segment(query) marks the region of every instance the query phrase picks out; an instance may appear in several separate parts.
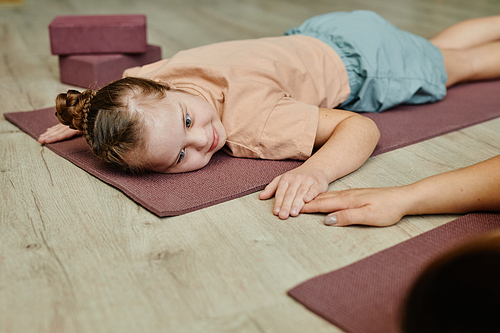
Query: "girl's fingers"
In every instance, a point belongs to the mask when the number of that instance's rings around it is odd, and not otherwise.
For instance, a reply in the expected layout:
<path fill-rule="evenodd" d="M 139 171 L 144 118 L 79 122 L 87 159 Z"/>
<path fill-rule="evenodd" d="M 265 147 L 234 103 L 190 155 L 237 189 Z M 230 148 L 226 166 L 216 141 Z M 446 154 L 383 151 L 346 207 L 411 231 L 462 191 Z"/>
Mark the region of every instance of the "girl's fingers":
<path fill-rule="evenodd" d="M 286 182 L 280 182 L 276 191 L 275 198 L 275 203 L 273 213 L 278 216 L 282 219 L 286 219 L 288 217 L 290 208 L 293 198 L 290 198 L 290 193 L 294 193 L 293 185 Z"/>
<path fill-rule="evenodd" d="M 304 203 L 312 200 L 321 192 L 320 185 L 317 180 L 313 177 L 288 173 L 275 178 L 259 195 L 260 200 L 270 199 L 274 194 L 275 198 L 275 201 L 273 209 L 273 214 L 278 216 L 281 219 L 286 219 L 290 216 L 298 216 L 304 205 Z M 324 188 L 327 188 L 327 183 Z"/>
<path fill-rule="evenodd" d="M 57 124 L 47 129 L 44 133 L 39 136 L 38 141 L 40 144 L 47 143 L 51 143 L 68 139 L 80 133 L 78 130 L 74 130 L 65 125 L 61 124 Z"/>
<path fill-rule="evenodd" d="M 265 200 L 271 198 L 275 193 L 280 179 L 280 175 L 279 177 L 276 177 L 272 182 L 267 185 L 263 191 L 259 194 L 259 198 L 262 200 Z"/>
<path fill-rule="evenodd" d="M 317 195 L 317 185 L 315 184 L 310 185 L 308 184 L 302 184 L 299 188 L 294 195 L 294 197 L 292 205 L 290 211 L 290 215 L 293 216 L 298 216 L 304 205 L 306 201 L 306 197 L 310 196 L 314 196 L 313 197 Z"/>

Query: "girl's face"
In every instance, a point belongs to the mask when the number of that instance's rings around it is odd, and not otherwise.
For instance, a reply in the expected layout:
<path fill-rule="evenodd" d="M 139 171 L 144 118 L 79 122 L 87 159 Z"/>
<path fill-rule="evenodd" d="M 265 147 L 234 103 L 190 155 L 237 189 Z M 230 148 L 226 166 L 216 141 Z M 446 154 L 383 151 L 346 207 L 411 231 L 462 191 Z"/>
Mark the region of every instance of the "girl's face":
<path fill-rule="evenodd" d="M 168 91 L 166 97 L 156 104 L 148 118 L 152 119 L 147 130 L 147 136 L 146 158 L 149 162 L 148 169 L 161 173 L 179 173 L 193 171 L 204 167 L 210 160 L 213 154 L 223 147 L 226 141 L 226 133 L 221 121 L 215 109 L 202 97 L 178 91 Z"/>

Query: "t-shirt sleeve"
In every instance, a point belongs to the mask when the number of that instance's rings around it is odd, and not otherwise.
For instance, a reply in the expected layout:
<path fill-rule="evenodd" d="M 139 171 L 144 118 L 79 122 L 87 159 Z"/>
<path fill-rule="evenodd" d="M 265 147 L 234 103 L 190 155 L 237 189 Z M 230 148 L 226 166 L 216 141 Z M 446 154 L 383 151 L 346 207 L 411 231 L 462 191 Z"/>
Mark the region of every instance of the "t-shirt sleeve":
<path fill-rule="evenodd" d="M 232 136 L 233 140 L 226 142 L 226 151 L 231 155 L 239 157 L 246 157 L 277 160 L 291 159 L 304 160 L 310 157 L 313 151 L 319 117 L 319 110 L 317 106 L 312 105 L 297 101 L 289 97 L 283 97 L 278 102 L 273 109 L 257 122 L 245 125 L 247 131 L 235 131 Z M 251 128 L 255 129 L 252 131 L 248 130 Z"/>
<path fill-rule="evenodd" d="M 122 78 L 131 77 L 136 77 L 141 68 L 142 67 L 133 67 L 125 70 L 122 75 Z"/>
<path fill-rule="evenodd" d="M 310 157 L 313 151 L 319 118 L 319 110 L 317 106 L 304 103 L 293 99 L 289 97 L 283 97 L 274 108 L 265 122 L 260 142 L 260 149 L 261 158 L 270 159 L 292 159 L 305 160 Z"/>
<path fill-rule="evenodd" d="M 149 64 L 143 66 L 128 68 L 123 72 L 122 77 L 141 77 L 153 79 L 158 75 L 158 71 L 161 75 L 161 68 L 167 63 L 169 59 L 165 59 Z"/>

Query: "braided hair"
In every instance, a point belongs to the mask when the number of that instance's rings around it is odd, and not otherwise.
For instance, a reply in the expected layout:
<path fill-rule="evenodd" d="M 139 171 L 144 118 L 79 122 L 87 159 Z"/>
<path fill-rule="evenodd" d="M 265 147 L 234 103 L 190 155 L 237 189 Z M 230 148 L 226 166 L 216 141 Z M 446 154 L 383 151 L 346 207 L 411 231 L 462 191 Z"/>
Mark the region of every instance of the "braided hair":
<path fill-rule="evenodd" d="M 134 172 L 141 171 L 144 166 L 140 159 L 126 160 L 127 155 L 135 151 L 141 151 L 145 146 L 144 132 L 145 124 L 144 114 L 135 111 L 135 101 L 141 98 L 163 98 L 169 87 L 147 79 L 129 77 L 113 82 L 98 90 L 86 90 L 81 93 L 75 90 L 69 90 L 65 93 L 59 94 L 56 99 L 56 116 L 62 124 L 67 125 L 71 128 L 81 131 L 93 153 L 101 159 L 123 169 Z"/>

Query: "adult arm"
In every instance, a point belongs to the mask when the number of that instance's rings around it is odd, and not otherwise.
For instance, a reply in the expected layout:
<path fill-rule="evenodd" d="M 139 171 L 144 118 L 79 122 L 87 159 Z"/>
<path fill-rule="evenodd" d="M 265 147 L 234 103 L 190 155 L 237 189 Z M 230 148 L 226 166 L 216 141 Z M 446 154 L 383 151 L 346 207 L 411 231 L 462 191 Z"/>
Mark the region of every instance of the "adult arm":
<path fill-rule="evenodd" d="M 395 187 L 364 189 L 356 189 L 323 193 L 303 207 L 302 212 L 326 212 L 330 213 L 325 219 L 325 224 L 339 226 L 358 224 L 377 226 L 388 226 L 396 223 L 405 215 L 439 214 L 444 213 L 464 213 L 474 211 L 500 211 L 500 155 L 474 165 L 464 168 L 426 178 L 409 185 Z"/>
<path fill-rule="evenodd" d="M 357 169 L 366 161 L 373 151 L 380 136 L 378 129 L 373 121 L 356 113 L 342 110 L 320 108 L 318 126 L 315 142 L 315 148 L 319 149 L 312 156 L 299 167 L 275 178 L 259 195 L 260 199 L 268 199 L 275 195 L 275 201 L 273 213 L 283 219 L 298 215 L 305 203 L 315 198 L 318 194 L 327 191 L 329 183 Z"/>

